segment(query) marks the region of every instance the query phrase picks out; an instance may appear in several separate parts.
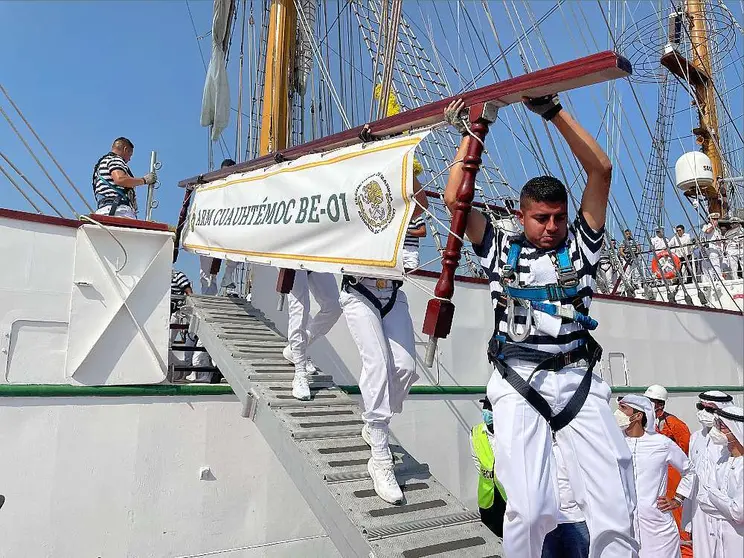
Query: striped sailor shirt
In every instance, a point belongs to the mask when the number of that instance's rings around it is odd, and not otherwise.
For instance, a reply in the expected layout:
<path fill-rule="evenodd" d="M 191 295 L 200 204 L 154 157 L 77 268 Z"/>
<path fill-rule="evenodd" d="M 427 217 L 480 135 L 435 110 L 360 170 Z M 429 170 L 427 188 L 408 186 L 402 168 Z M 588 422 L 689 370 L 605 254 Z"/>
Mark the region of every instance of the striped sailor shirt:
<path fill-rule="evenodd" d="M 170 294 L 171 292 L 171 314 L 183 306 L 184 302 L 183 300 L 173 300 L 173 296 L 182 296 L 186 294 L 186 289 L 191 289 L 191 283 L 185 274 L 179 271 L 173 270 L 172 272 Z"/>
<path fill-rule="evenodd" d="M 416 236 L 411 235 L 410 232 L 416 230 L 425 224 L 424 216 L 423 213 L 413 218 L 412 218 L 407 228 L 407 232 L 404 241 L 404 247 L 410 250 L 418 250 L 419 246 L 419 242 L 420 238 Z"/>
<path fill-rule="evenodd" d="M 569 229 L 567 241 L 570 257 L 578 277 L 578 295 L 582 297 L 584 305 L 588 311 L 596 286 L 596 271 L 602 247 L 604 227 L 595 232 L 580 213 Z M 499 229 L 495 229 L 492 223 L 488 220 L 482 243 L 473 247 L 488 277 L 489 281 L 492 303 L 495 310 L 498 297 L 504 293 L 501 280 L 503 267 L 507 262 L 511 236 Z M 557 283 L 558 279 L 557 271 L 550 256 L 556 250 L 541 250 L 525 241 L 515 272 L 518 279 L 518 286 L 536 286 Z M 566 352 L 577 348 L 586 336 L 586 332 L 580 324 L 564 319 L 556 338 L 537 328 L 534 320 L 529 336 L 519 345 L 551 353 Z M 515 320 L 520 332 L 526 323 L 526 310 L 517 304 Z M 507 331 L 507 315 L 505 311 L 496 327 L 499 334 L 510 340 Z"/>
<path fill-rule="evenodd" d="M 128 204 L 123 203 L 113 181 L 112 171 L 119 170 L 125 173 L 130 177 L 134 176 L 126 163 L 122 157 L 110 151 L 98 161 L 94 169 L 93 178 L 93 188 L 95 197 L 100 208 L 118 201 L 120 205 L 128 205 L 136 210 L 135 192 L 133 188 L 129 188 L 125 189 L 117 187 L 120 190 L 125 190 L 128 200 Z"/>

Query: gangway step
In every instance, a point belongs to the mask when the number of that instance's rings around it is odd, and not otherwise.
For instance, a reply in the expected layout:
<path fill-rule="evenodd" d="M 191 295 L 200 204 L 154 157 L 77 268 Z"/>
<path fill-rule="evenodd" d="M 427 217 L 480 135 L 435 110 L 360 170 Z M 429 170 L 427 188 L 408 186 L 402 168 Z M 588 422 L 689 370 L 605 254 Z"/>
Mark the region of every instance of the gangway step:
<path fill-rule="evenodd" d="M 195 373 L 204 372 L 220 372 L 219 368 L 215 366 L 203 366 L 181 365 L 174 365 L 173 367 L 174 371 L 179 372 L 197 372 Z"/>
<path fill-rule="evenodd" d="M 291 397 L 294 366 L 282 357 L 287 341 L 261 312 L 242 299 L 192 296 L 186 302 L 192 313 L 192 328 L 243 404 L 243 415 L 252 419 L 344 558 L 407 558 L 502 557 L 501 541 L 480 522 L 478 513 L 467 509 L 432 476 L 427 466 L 418 462 L 391 438 L 391 447 L 396 476 L 404 494 L 404 502 L 397 506 L 388 505 L 374 493 L 367 467 L 371 451 L 361 436 L 361 411 L 356 400 L 336 387 L 331 376 L 322 372 L 309 377 L 311 400 L 300 401 Z"/>
<path fill-rule="evenodd" d="M 202 347 L 195 346 L 191 346 L 183 344 L 173 343 L 170 348 L 174 351 L 195 352 L 202 352 L 206 351 L 206 348 Z"/>

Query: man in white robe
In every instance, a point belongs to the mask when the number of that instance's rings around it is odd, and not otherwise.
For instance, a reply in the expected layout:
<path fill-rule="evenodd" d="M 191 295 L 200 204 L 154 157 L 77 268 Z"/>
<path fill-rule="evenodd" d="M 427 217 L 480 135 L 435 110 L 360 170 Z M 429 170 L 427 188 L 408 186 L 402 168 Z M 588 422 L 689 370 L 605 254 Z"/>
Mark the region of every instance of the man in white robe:
<path fill-rule="evenodd" d="M 709 535 L 717 530 L 716 524 L 721 519 L 705 512 L 697 502 L 704 502 L 703 506 L 710 511 L 711 507 L 703 483 L 699 481 L 695 487 L 690 483 L 680 481 L 677 491 L 686 497 L 683 515 L 683 525 L 691 525 L 684 530 L 692 531 L 692 545 L 694 558 L 712 558 L 715 549 L 714 545 L 715 539 Z M 702 427 L 691 435 L 689 449 L 689 457 L 698 478 L 708 465 L 717 462 L 721 455 L 722 447 L 711 443 L 709 434 L 714 424 L 715 412 L 719 409 L 732 403 L 732 396 L 720 391 L 708 391 L 700 394 L 697 404 L 697 417 Z"/>
<path fill-rule="evenodd" d="M 707 496 L 707 502 L 698 501 L 702 510 L 720 519 L 712 523 L 712 528 L 707 535 L 711 539 L 710 544 L 712 551 L 709 558 L 738 558 L 744 555 L 744 409 L 736 406 L 728 406 L 717 411 L 714 425 L 709 434 L 712 443 L 721 447 L 722 451 L 716 463 L 707 463 L 700 474 L 700 482 Z"/>
<path fill-rule="evenodd" d="M 620 400 L 618 410 L 615 415 L 619 426 L 624 430 L 628 446 L 632 454 L 637 497 L 636 536 L 640 546 L 639 558 L 680 558 L 680 535 L 671 512 L 682 505 L 684 497 L 678 494 L 671 500 L 666 497 L 668 474 L 668 466 L 672 466 L 680 472 L 687 483 L 694 483 L 694 473 L 691 462 L 681 449 L 670 439 L 655 431 L 654 406 L 648 398 L 638 395 L 629 395 Z"/>

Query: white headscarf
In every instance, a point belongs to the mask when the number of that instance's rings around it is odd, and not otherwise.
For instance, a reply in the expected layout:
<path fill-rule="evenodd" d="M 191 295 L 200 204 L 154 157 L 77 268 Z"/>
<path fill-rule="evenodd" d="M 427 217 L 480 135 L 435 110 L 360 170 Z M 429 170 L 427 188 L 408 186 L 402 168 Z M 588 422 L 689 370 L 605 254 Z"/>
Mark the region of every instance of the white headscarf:
<path fill-rule="evenodd" d="M 645 413 L 647 421 L 645 429 L 647 433 L 652 434 L 656 433 L 655 428 L 655 414 L 654 407 L 650 399 L 644 396 L 635 394 L 629 394 L 631 395 L 624 396 L 620 402 L 628 406 Z"/>
<path fill-rule="evenodd" d="M 721 408 L 716 414 L 720 419 L 729 429 L 734 435 L 737 440 L 740 444 L 744 445 L 744 410 L 740 407 L 732 405 Z M 738 420 L 733 418 L 737 416 Z"/>
<path fill-rule="evenodd" d="M 711 390 L 699 394 L 699 400 L 702 402 L 715 405 L 719 409 L 727 405 L 730 405 L 733 400 L 732 396 L 724 392 L 716 390 Z"/>

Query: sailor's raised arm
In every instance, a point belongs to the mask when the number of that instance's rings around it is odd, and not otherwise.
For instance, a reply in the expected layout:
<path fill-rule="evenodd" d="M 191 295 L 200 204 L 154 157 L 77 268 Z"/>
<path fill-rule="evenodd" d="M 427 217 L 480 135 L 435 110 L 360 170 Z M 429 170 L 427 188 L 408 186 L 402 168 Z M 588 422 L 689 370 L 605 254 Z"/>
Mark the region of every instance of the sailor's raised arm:
<path fill-rule="evenodd" d="M 450 170 L 444 194 L 444 200 L 451 213 L 455 211 L 457 203 L 457 194 L 464 178 L 463 161 L 468 149 L 469 142 L 473 140 L 459 114 L 464 106 L 463 100 L 459 99 L 449 104 L 444 113 L 445 120 L 451 124 L 463 137 Z M 475 208 L 471 208 L 466 225 L 466 236 L 475 246 L 482 243 L 487 221 L 484 215 Z"/>
<path fill-rule="evenodd" d="M 525 101 L 526 107 L 554 124 L 565 140 L 587 174 L 587 183 L 582 198 L 580 210 L 588 224 L 593 230 L 598 230 L 603 227 L 605 223 L 611 178 L 612 166 L 609 158 L 594 138 L 561 106 L 557 95 L 552 95 L 535 99 L 529 99 Z"/>

